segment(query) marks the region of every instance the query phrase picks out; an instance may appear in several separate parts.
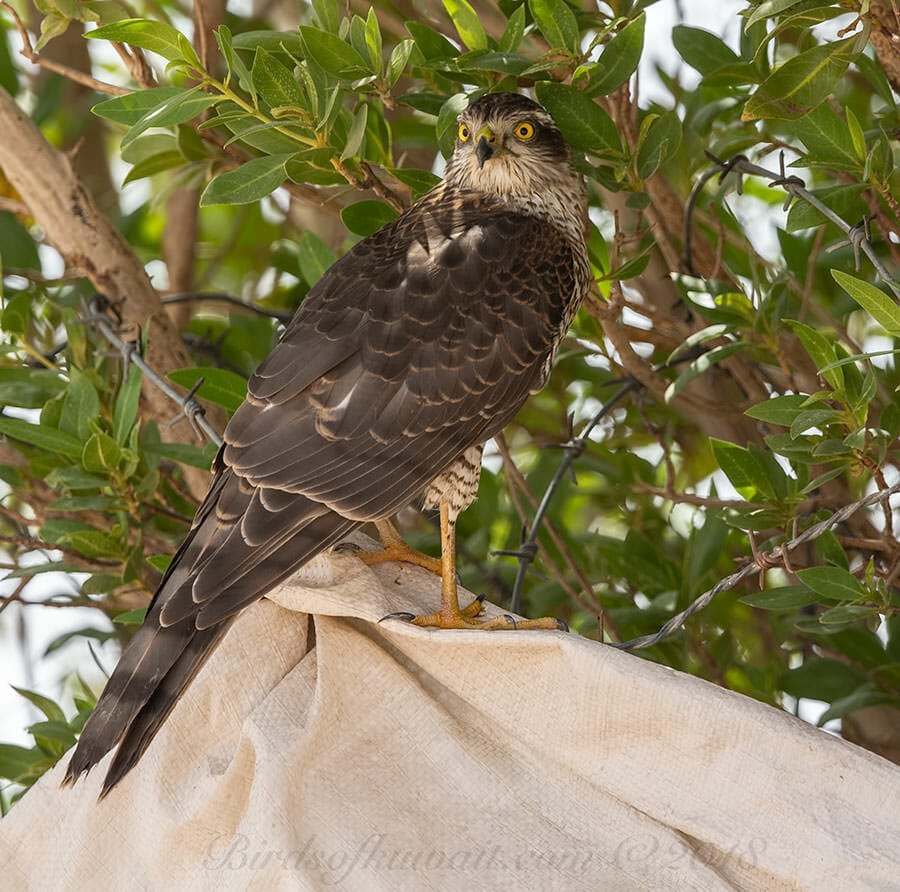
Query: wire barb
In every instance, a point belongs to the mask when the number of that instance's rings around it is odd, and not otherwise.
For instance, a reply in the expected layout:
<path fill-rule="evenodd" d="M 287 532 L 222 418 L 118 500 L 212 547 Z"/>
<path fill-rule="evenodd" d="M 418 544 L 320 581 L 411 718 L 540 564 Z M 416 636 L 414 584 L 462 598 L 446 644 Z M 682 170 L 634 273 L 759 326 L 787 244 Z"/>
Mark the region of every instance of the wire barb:
<path fill-rule="evenodd" d="M 205 409 L 193 398 L 202 383 L 202 379 L 196 383 L 186 395 L 182 395 L 150 366 L 144 360 L 138 346 L 139 341 L 127 341 L 118 336 L 120 330 L 113 326 L 108 315 L 101 310 L 107 308 L 115 312 L 115 308 L 102 294 L 96 294 L 89 304 L 90 312 L 78 320 L 84 324 L 89 325 L 101 333 L 103 337 L 119 351 L 123 360 L 123 368 L 127 369 L 129 364 L 139 368 L 149 381 L 180 406 L 180 413 L 167 423 L 170 427 L 182 417 L 187 418 L 197 433 L 219 446 L 223 443 L 222 436 L 205 417 Z"/>

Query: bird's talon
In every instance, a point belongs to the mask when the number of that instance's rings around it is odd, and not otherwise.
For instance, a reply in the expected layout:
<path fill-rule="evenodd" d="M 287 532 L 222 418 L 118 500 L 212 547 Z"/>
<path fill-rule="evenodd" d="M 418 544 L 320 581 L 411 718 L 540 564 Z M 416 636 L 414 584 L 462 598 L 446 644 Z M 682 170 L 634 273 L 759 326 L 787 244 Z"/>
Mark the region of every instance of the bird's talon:
<path fill-rule="evenodd" d="M 567 633 L 570 632 L 570 628 L 568 624 L 562 619 L 556 618 L 557 625 L 559 630 Z"/>
<path fill-rule="evenodd" d="M 413 622 L 416 617 L 414 613 L 399 611 L 387 614 L 379 619 L 378 624 L 389 619 L 402 619 L 408 622 Z"/>
<path fill-rule="evenodd" d="M 512 630 L 516 630 L 518 626 L 517 620 L 510 614 L 504 614 L 504 618 L 509 624 Z"/>

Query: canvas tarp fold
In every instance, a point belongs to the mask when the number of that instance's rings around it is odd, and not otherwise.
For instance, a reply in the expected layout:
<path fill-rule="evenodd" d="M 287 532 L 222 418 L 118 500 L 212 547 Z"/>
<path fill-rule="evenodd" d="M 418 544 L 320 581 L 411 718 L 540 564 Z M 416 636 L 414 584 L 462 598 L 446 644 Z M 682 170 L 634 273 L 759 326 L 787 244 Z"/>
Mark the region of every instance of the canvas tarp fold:
<path fill-rule="evenodd" d="M 375 622 L 390 611 L 431 612 L 439 600 L 439 580 L 420 568 L 390 563 L 369 569 L 349 553 L 322 556 L 242 616 L 195 680 L 135 770 L 102 802 L 96 800 L 106 761 L 73 788 L 60 789 L 65 758 L 0 821 L 0 887 L 19 890 L 541 890 L 900 889 L 900 770 L 887 761 L 751 699 L 570 633 L 555 632 L 467 632 L 426 630 L 395 620 Z"/>

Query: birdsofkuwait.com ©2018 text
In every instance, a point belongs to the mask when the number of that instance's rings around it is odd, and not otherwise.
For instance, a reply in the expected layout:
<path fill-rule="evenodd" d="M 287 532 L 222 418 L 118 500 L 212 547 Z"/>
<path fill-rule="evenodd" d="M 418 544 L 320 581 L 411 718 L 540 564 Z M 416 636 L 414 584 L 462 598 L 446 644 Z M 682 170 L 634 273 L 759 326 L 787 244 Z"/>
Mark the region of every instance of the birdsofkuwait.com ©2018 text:
<path fill-rule="evenodd" d="M 677 873 L 701 861 L 708 866 L 722 866 L 725 860 L 752 866 L 766 847 L 765 839 L 754 838 L 727 851 L 699 851 L 680 841 L 660 840 L 652 834 L 626 837 L 612 850 L 602 854 L 588 849 L 568 849 L 550 852 L 527 849 L 514 849 L 500 844 L 489 847 L 475 846 L 471 848 L 412 850 L 385 834 L 373 833 L 355 848 L 326 850 L 313 834 L 302 847 L 288 850 L 269 848 L 265 839 L 258 846 L 245 834 L 223 835 L 215 838 L 208 847 L 203 865 L 209 871 L 261 871 L 274 868 L 317 873 L 323 885 L 338 885 L 357 873 L 428 872 L 453 874 L 514 871 L 533 874 L 543 872 L 577 876 L 602 862 L 636 866 L 638 862 L 653 862 L 656 869 Z"/>

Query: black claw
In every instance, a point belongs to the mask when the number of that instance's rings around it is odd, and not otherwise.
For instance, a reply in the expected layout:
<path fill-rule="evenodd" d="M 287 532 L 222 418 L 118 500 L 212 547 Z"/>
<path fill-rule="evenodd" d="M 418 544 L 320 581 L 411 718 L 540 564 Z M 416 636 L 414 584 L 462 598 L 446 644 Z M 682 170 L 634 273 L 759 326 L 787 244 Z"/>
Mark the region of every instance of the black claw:
<path fill-rule="evenodd" d="M 385 620 L 395 618 L 402 619 L 408 622 L 412 622 L 416 617 L 416 615 L 408 612 L 392 612 L 380 618 L 378 621 L 379 624 Z"/>
<path fill-rule="evenodd" d="M 513 615 L 509 614 L 504 614 L 504 618 L 508 621 L 513 631 L 517 629 L 517 621 Z"/>
<path fill-rule="evenodd" d="M 355 554 L 361 552 L 362 548 L 354 542 L 344 541 L 336 544 L 332 549 L 333 552 L 338 553 L 349 551 Z"/>
<path fill-rule="evenodd" d="M 557 618 L 556 621 L 558 630 L 569 633 L 570 629 L 568 625 L 564 620 Z"/>
<path fill-rule="evenodd" d="M 483 603 L 484 602 L 486 598 L 486 594 L 484 593 L 482 593 L 478 595 L 473 599 L 479 603 Z"/>

